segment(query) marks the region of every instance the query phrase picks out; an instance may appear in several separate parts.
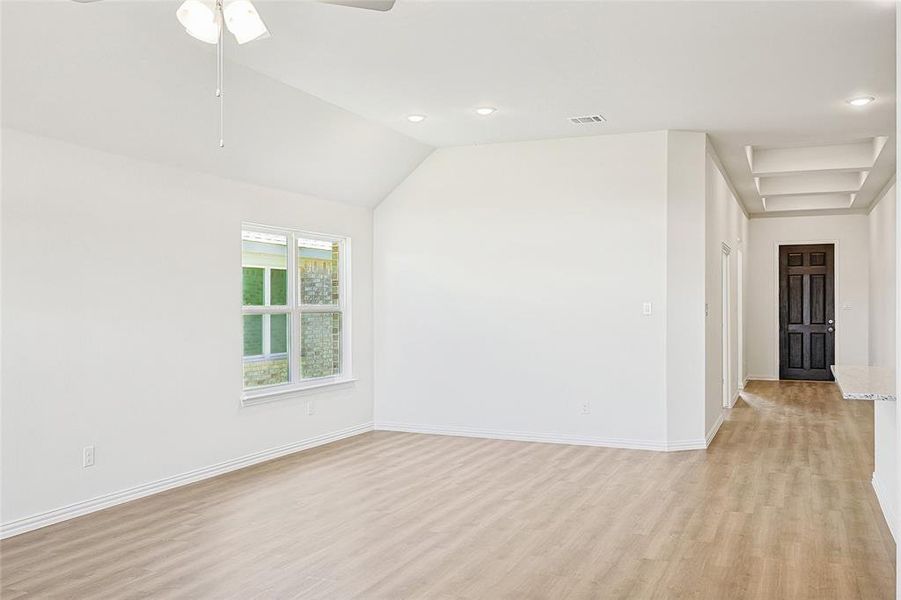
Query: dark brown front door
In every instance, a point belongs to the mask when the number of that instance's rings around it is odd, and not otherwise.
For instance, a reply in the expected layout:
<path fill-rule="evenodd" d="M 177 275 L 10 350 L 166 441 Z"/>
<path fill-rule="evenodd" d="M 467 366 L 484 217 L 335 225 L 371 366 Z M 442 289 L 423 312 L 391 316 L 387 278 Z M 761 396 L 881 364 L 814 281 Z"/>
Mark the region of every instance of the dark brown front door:
<path fill-rule="evenodd" d="M 779 267 L 780 379 L 809 380 L 832 380 L 831 366 L 834 362 L 835 349 L 834 270 L 834 245 L 830 244 L 779 246 Z"/>

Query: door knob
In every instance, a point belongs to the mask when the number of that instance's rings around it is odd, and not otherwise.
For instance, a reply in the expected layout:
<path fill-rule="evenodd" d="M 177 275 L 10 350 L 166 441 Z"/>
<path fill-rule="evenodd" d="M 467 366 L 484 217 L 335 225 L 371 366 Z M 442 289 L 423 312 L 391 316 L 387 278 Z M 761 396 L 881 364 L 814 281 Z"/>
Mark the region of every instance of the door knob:
<path fill-rule="evenodd" d="M 834 320 L 832 319 L 827 320 L 828 324 L 832 325 L 834 322 Z"/>
<path fill-rule="evenodd" d="M 834 328 L 832 327 L 828 327 L 827 330 L 827 332 L 831 332 L 830 333 L 834 332 Z"/>

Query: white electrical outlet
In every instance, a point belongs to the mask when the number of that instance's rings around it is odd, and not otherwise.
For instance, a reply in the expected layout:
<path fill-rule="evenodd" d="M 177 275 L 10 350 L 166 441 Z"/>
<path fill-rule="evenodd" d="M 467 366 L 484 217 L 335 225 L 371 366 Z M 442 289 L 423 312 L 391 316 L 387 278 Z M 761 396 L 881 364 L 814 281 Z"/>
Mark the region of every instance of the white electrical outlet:
<path fill-rule="evenodd" d="M 642 313 L 644 316 L 648 316 L 652 315 L 652 303 L 650 302 L 644 302 L 643 305 L 642 309 Z"/>
<path fill-rule="evenodd" d="M 584 401 L 582 404 L 582 414 L 586 414 L 586 415 L 591 413 L 591 405 L 590 401 Z"/>
<path fill-rule="evenodd" d="M 87 446 L 83 448 L 83 467 L 85 468 L 93 466 L 95 462 L 95 449 L 93 445 L 91 446 Z"/>
<path fill-rule="evenodd" d="M 306 403 L 306 411 L 308 416 L 311 416 L 315 414 L 315 408 L 314 401 L 309 399 Z"/>

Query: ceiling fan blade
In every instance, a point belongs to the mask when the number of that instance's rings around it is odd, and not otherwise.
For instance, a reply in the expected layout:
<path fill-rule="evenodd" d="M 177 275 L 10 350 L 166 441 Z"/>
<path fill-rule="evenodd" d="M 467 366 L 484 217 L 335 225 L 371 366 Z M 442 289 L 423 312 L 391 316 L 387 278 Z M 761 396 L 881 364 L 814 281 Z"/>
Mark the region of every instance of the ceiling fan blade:
<path fill-rule="evenodd" d="M 395 0 L 318 0 L 323 3 L 349 7 L 381 11 L 387 11 L 391 9 L 395 3 Z"/>
<path fill-rule="evenodd" d="M 390 11 L 396 0 L 318 0 L 323 3 L 349 7 L 381 11 Z M 71 0 L 80 3 L 90 3 L 100 1 L 98 0 Z"/>

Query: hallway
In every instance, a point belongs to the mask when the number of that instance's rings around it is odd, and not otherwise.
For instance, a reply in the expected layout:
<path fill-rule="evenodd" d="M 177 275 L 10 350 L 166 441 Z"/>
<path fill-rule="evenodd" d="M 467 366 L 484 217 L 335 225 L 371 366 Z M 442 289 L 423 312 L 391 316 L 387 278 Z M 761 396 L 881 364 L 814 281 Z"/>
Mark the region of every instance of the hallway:
<path fill-rule="evenodd" d="M 708 450 L 668 453 L 386 432 L 373 432 L 3 541 L 3 598 L 17 598 L 385 598 L 624 598 L 889 599 L 894 591 L 894 544 L 871 488 L 873 429 L 873 403 L 842 401 L 833 383 L 751 382 Z"/>
<path fill-rule="evenodd" d="M 873 467 L 873 402 L 843 401 L 835 383 L 772 381 L 753 381 L 749 383 L 707 454 L 713 464 L 711 477 L 722 478 L 725 493 L 719 525 L 730 533 L 717 537 L 709 555 L 729 554 L 735 558 L 731 580 L 742 573 L 763 587 L 748 586 L 753 598 L 893 598 L 895 546 L 871 486 Z"/>

